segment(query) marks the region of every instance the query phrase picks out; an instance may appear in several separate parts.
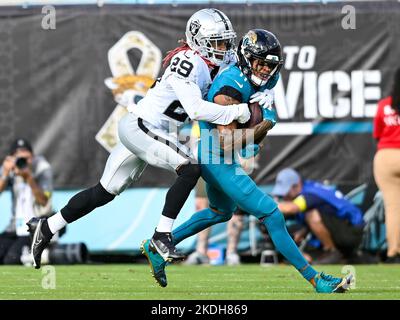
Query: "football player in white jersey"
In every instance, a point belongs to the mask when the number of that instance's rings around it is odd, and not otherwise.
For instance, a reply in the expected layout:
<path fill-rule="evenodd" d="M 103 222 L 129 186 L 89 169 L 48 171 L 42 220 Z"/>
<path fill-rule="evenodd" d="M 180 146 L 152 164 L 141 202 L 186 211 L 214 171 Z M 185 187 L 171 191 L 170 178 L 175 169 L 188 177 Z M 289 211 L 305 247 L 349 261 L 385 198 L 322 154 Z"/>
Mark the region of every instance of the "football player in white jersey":
<path fill-rule="evenodd" d="M 178 141 L 176 131 L 189 120 L 202 120 L 221 125 L 229 124 L 234 120 L 244 124 L 251 117 L 247 104 L 223 106 L 203 100 L 212 81 L 211 77 L 233 52 L 236 35 L 230 21 L 224 13 L 215 9 L 203 9 L 193 14 L 186 24 L 186 42 L 168 54 L 164 61 L 167 67 L 162 77 L 156 81 L 146 95 L 136 106 L 128 107 L 129 113 L 121 119 L 118 130 L 120 142 L 112 151 L 108 159 L 102 176 L 98 184 L 73 196 L 65 207 L 48 219 L 31 220 L 27 224 L 32 235 L 31 252 L 35 268 L 40 268 L 42 253 L 55 233 L 66 225 L 84 216 L 96 208 L 104 205 L 112 200 L 134 181 L 140 177 L 147 163 L 176 172 L 178 177 L 167 193 L 165 203 L 160 220 L 152 239 L 153 248 L 167 261 L 184 259 L 184 255 L 177 251 L 171 239 L 171 232 L 174 221 L 200 176 L 200 166 L 194 161 L 189 149 Z"/>

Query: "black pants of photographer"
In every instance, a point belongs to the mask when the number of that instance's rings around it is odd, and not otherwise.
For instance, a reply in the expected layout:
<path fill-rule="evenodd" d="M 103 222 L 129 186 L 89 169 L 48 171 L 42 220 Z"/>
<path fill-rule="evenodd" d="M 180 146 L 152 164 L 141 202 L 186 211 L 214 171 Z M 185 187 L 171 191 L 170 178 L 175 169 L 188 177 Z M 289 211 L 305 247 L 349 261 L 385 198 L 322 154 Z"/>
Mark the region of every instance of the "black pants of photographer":
<path fill-rule="evenodd" d="M 333 241 L 337 249 L 342 252 L 345 257 L 351 257 L 355 252 L 361 244 L 363 233 L 363 227 L 357 227 L 350 224 L 347 220 L 341 219 L 334 215 L 326 213 L 322 213 L 321 218 L 323 223 L 329 231 L 331 235 Z"/>
<path fill-rule="evenodd" d="M 30 246 L 30 236 L 18 236 L 14 233 L 5 232 L 0 234 L 0 264 L 10 265 L 11 264 L 15 265 L 16 264 L 22 264 L 21 259 L 22 250 L 24 246 Z"/>

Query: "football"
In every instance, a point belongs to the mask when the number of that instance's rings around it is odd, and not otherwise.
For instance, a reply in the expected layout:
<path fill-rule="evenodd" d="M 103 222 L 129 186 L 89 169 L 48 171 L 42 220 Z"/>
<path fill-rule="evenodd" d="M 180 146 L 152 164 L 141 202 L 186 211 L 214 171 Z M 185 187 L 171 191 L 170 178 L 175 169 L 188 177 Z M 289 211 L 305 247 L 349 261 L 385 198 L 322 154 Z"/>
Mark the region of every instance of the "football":
<path fill-rule="evenodd" d="M 262 112 L 261 107 L 258 102 L 254 102 L 254 103 L 249 104 L 249 108 L 251 115 L 249 121 L 243 124 L 238 124 L 238 128 L 252 128 L 258 124 L 263 121 L 263 116 Z"/>

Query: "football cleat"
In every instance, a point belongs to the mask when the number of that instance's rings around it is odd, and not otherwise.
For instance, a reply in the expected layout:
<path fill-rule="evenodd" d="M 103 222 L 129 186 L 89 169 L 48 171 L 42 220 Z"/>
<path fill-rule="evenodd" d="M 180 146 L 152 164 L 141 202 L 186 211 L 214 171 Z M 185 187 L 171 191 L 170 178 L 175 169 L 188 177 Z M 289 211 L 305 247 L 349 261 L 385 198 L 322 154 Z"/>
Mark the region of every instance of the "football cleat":
<path fill-rule="evenodd" d="M 152 275 L 155 279 L 158 284 L 162 287 L 167 287 L 167 278 L 165 272 L 165 267 L 167 263 L 163 258 L 151 244 L 151 240 L 143 240 L 140 247 L 142 252 L 146 257 L 150 266 Z"/>
<path fill-rule="evenodd" d="M 43 218 L 39 219 L 33 218 L 26 223 L 28 227 L 28 231 L 31 237 L 31 255 L 33 263 L 35 269 L 39 269 L 41 265 L 41 256 L 43 251 L 49 244 L 52 237 L 49 237 L 45 235 L 42 229 L 43 223 L 47 221 L 47 218 Z"/>
<path fill-rule="evenodd" d="M 171 233 L 167 232 L 158 232 L 156 231 L 150 241 L 151 244 L 162 258 L 167 262 L 180 261 L 184 260 L 186 257 L 186 255 L 178 251 L 173 243 Z"/>
<path fill-rule="evenodd" d="M 341 278 L 337 278 L 326 274 L 322 272 L 318 274 L 317 274 L 314 279 L 316 284 L 315 289 L 317 293 L 343 293 L 347 291 L 350 287 L 352 280 L 353 276 L 351 275 Z"/>

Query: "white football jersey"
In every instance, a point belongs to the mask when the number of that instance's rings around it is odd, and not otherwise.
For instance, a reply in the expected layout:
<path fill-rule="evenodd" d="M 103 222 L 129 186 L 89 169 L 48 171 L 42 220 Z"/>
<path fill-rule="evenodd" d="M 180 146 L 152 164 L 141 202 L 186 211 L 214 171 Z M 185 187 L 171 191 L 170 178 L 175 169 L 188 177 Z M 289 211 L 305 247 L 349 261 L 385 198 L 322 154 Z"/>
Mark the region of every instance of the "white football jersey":
<path fill-rule="evenodd" d="M 180 102 L 175 90 L 170 83 L 171 80 L 179 80 L 182 84 L 182 80 L 187 84 L 189 82 L 198 86 L 204 99 L 205 99 L 212 81 L 209 68 L 200 55 L 191 50 L 179 52 L 173 56 L 168 67 L 165 71 L 162 77 L 158 79 L 143 99 L 138 102 L 138 104 L 129 110 L 141 118 L 158 128 L 168 130 L 171 123 L 179 127 L 191 120 L 187 113 Z M 189 87 L 182 86 L 181 92 L 189 89 Z"/>

